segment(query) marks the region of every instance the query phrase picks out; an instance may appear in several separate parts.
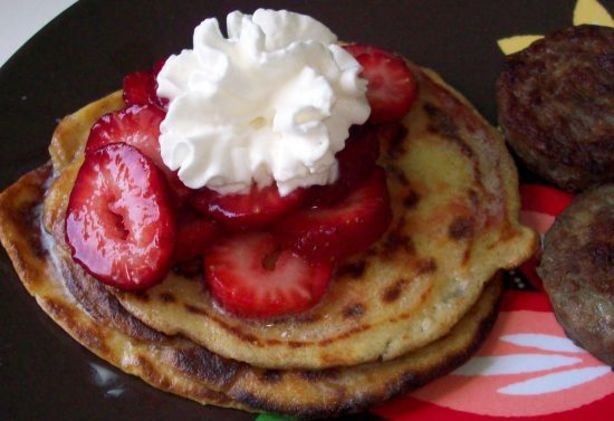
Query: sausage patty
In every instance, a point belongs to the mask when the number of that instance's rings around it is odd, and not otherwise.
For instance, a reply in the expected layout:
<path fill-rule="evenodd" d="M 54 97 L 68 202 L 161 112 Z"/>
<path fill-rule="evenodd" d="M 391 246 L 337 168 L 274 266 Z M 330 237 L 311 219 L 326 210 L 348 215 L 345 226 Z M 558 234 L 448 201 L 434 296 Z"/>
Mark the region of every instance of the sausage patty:
<path fill-rule="evenodd" d="M 496 84 L 499 120 L 508 142 L 530 170 L 566 190 L 579 191 L 593 185 L 614 181 L 614 29 L 600 26 L 583 25 L 557 31 L 534 43 L 526 49 L 508 57 L 504 69 Z"/>
<path fill-rule="evenodd" d="M 574 201 L 557 219 L 545 237 L 544 251 L 538 272 L 550 297 L 557 318 L 569 336 L 590 352 L 608 364 L 614 367 L 614 184 L 608 184 L 579 195 Z"/>

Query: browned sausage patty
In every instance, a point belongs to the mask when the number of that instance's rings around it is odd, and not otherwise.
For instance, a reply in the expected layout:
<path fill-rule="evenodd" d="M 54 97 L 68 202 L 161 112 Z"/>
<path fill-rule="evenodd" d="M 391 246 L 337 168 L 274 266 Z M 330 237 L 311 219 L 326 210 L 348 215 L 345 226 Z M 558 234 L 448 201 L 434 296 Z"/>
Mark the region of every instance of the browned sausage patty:
<path fill-rule="evenodd" d="M 557 318 L 569 336 L 590 352 L 608 364 L 614 367 L 614 184 L 608 184 L 579 195 L 570 206 L 556 220 L 553 226 L 546 235 L 542 260 L 538 270 L 551 301 Z"/>
<path fill-rule="evenodd" d="M 584 25 L 557 31 L 534 43 L 526 49 L 508 57 L 504 69 L 497 82 L 497 100 L 499 111 L 499 120 L 508 142 L 530 170 L 566 190 L 579 191 L 593 185 L 614 181 L 614 29 L 600 26 Z"/>

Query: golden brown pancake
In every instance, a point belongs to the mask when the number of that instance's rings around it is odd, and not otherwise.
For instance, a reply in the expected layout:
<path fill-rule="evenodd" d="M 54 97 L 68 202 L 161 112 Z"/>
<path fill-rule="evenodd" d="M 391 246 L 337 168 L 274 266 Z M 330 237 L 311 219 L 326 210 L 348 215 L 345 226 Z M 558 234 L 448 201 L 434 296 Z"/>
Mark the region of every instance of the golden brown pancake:
<path fill-rule="evenodd" d="M 431 72 L 413 67 L 419 82 L 420 96 L 404 123 L 407 134 L 382 146 L 381 164 L 386 166 L 395 220 L 386 235 L 366 253 L 355 257 L 340 267 L 323 302 L 311 311 L 294 318 L 268 323 L 244 320 L 228 315 L 213 304 L 200 279 L 190 279 L 171 274 L 161 285 L 139 294 L 126 294 L 97 282 L 72 260 L 65 243 L 64 218 L 67 200 L 80 165 L 90 126 L 103 114 L 123 107 L 120 92 L 86 106 L 60 123 L 50 145 L 51 164 L 31 172 L 0 195 L 0 237 L 24 285 L 45 312 L 85 347 L 124 371 L 138 376 L 156 387 L 200 402 L 249 410 L 265 410 L 303 416 L 327 416 L 359 410 L 420 385 L 457 367 L 474 351 L 494 320 L 496 304 L 501 288 L 497 270 L 514 266 L 530 255 L 535 245 L 535 234 L 518 223 L 518 198 L 516 172 L 499 136 L 466 101 Z"/>
<path fill-rule="evenodd" d="M 77 265 L 63 264 L 57 255 L 62 247 L 40 227 L 41 206 L 51 171 L 51 166 L 45 166 L 29 173 L 0 195 L 0 237 L 25 287 L 48 315 L 76 340 L 95 354 L 128 373 L 138 376 L 158 388 L 203 403 L 249 410 L 262 410 L 314 417 L 330 416 L 362 409 L 420 385 L 453 369 L 468 358 L 488 332 L 496 316 L 496 305 L 501 289 L 501 279 L 498 275 L 489 283 L 477 302 L 448 334 L 427 346 L 392 360 L 336 369 L 316 370 L 274 370 L 259 368 L 221 357 L 179 336 L 168 336 L 155 331 L 140 322 L 123 309 L 107 288 L 89 276 Z"/>
<path fill-rule="evenodd" d="M 66 289 L 64 276 L 55 264 L 57 260 L 52 251 L 53 239 L 42 229 L 41 219 L 42 203 L 46 184 L 52 171 L 49 164 L 27 174 L 0 195 L 0 238 L 23 284 L 30 294 L 34 296 L 40 307 L 59 325 L 76 340 L 95 354 L 126 372 L 140 377 L 157 388 L 183 396 L 187 396 L 199 402 L 244 409 L 242 405 L 234 402 L 223 394 L 204 388 L 169 365 L 163 364 L 162 352 L 153 345 L 160 341 L 161 335 L 141 338 L 131 337 L 108 325 L 103 318 L 94 318 L 84 311 Z"/>
<path fill-rule="evenodd" d="M 339 267 L 332 283 L 321 303 L 299 316 L 275 321 L 252 321 L 226 313 L 217 306 L 201 282 L 171 273 L 164 282 L 144 292 L 137 293 L 111 290 L 128 311 L 146 324 L 169 335 L 180 334 L 221 355 L 258 366 L 272 368 L 321 368 L 353 365 L 378 360 L 388 360 L 424 346 L 448 333 L 477 299 L 487 281 L 498 269 L 515 267 L 532 254 L 536 241 L 535 233 L 518 223 L 519 202 L 516 170 L 499 133 L 487 123 L 468 102 L 431 72 L 412 66 L 418 82 L 418 98 L 403 123 L 407 131 L 400 138 L 382 145 L 380 164 L 386 167 L 394 217 L 390 229 L 367 253 L 357 256 Z M 66 199 L 80 162 L 78 157 L 67 168 L 64 175 L 51 188 L 51 194 L 62 199 L 48 205 L 55 218 L 48 218 L 48 227 L 62 237 Z M 63 129 L 55 135 L 56 144 L 68 144 L 80 152 L 87 133 L 80 133 L 79 141 L 62 139 L 70 130 Z M 117 96 L 117 108 L 122 106 Z"/>

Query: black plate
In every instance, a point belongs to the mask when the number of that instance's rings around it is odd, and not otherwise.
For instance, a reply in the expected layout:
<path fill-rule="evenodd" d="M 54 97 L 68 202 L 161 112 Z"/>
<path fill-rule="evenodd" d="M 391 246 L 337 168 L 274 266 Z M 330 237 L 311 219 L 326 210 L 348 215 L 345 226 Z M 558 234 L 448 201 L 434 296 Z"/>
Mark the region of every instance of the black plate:
<path fill-rule="evenodd" d="M 450 83 L 464 93 L 491 122 L 495 122 L 494 82 L 502 66 L 503 56 L 496 44 L 496 39 L 514 34 L 542 33 L 570 25 L 575 1 L 409 0 L 379 0 L 260 1 L 214 0 L 179 1 L 175 0 L 90 0 L 77 3 L 49 24 L 12 57 L 0 70 L 0 191 L 23 174 L 48 160 L 47 148 L 52 131 L 59 118 L 120 87 L 122 76 L 131 71 L 148 68 L 156 60 L 190 46 L 193 28 L 205 17 L 215 16 L 223 21 L 227 13 L 237 9 L 250 13 L 257 7 L 284 8 L 309 14 L 327 24 L 341 39 L 373 44 L 397 51 L 420 64 L 434 68 Z M 0 418 L 5 419 L 205 419 L 254 419 L 252 414 L 207 407 L 160 392 L 106 364 L 76 343 L 43 313 L 19 282 L 3 249 L 0 258 Z"/>

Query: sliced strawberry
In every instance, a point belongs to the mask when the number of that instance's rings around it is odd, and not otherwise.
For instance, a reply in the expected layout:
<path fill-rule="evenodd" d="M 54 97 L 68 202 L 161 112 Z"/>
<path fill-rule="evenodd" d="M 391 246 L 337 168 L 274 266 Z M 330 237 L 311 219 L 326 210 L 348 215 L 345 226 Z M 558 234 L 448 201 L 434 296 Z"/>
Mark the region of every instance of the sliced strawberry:
<path fill-rule="evenodd" d="M 120 143 L 109 145 L 87 154 L 78 174 L 69 199 L 66 216 L 66 239 L 74 259 L 96 278 L 104 283 L 126 290 L 143 289 L 162 280 L 170 267 L 175 240 L 175 223 L 167 186 L 164 176 L 152 161 L 134 147 Z"/>
<path fill-rule="evenodd" d="M 298 211 L 279 223 L 275 228 L 275 232 L 283 245 L 310 259 L 321 260 L 337 260 L 365 250 L 385 232 L 392 218 L 390 203 L 386 182 L 385 172 L 382 168 L 376 167 L 365 181 L 340 203 L 332 206 L 307 209 Z"/>
<path fill-rule="evenodd" d="M 157 100 L 156 91 L 156 82 L 151 73 L 149 72 L 134 72 L 125 76 L 123 80 L 123 97 L 124 101 L 128 106 L 133 105 L 140 105 L 155 104 Z"/>
<path fill-rule="evenodd" d="M 125 108 L 120 111 L 107 114 L 103 116 L 95 123 L 90 132 L 86 147 L 86 152 L 90 152 L 110 143 L 123 142 L 135 147 L 152 160 L 160 169 L 164 165 L 160 153 L 160 148 L 158 140 L 160 133 L 159 127 L 165 115 L 163 111 L 150 105 L 133 105 Z"/>
<path fill-rule="evenodd" d="M 123 99 L 127 106 L 134 105 L 145 105 L 150 104 L 162 108 L 164 108 L 168 101 L 157 96 L 157 84 L 156 77 L 167 59 L 162 59 L 155 63 L 151 71 L 139 71 L 131 73 L 125 76 L 123 80 Z"/>
<path fill-rule="evenodd" d="M 154 63 L 153 67 L 151 72 L 154 79 L 157 78 L 157 77 L 167 60 L 167 58 L 162 58 L 164 59 L 160 59 Z"/>
<path fill-rule="evenodd" d="M 202 261 L 202 256 L 196 256 L 192 258 L 184 261 L 176 262 L 174 268 L 173 266 L 173 271 L 178 274 L 191 279 L 201 278 L 203 266 Z"/>
<path fill-rule="evenodd" d="M 416 97 L 416 83 L 415 78 L 404 59 L 390 52 L 372 46 L 356 44 L 352 44 L 345 47 L 348 52 L 353 55 L 363 68 L 361 76 L 368 80 L 367 98 L 371 107 L 370 121 L 374 123 L 382 123 L 400 120 L 408 113 Z"/>
<path fill-rule="evenodd" d="M 213 220 L 191 212 L 182 212 L 177 221 L 177 236 L 173 260 L 178 263 L 187 261 L 197 256 L 202 255 L 204 250 L 213 244 L 223 233 L 221 228 L 217 222 Z"/>
<path fill-rule="evenodd" d="M 273 185 L 260 189 L 254 184 L 248 194 L 221 194 L 209 189 L 204 188 L 194 193 L 191 199 L 192 206 L 204 214 L 210 215 L 222 223 L 229 229 L 236 231 L 258 229 L 266 226 L 300 206 L 306 196 L 306 190 L 298 188 L 285 196 L 280 196 L 277 186 Z"/>
<path fill-rule="evenodd" d="M 183 200 L 192 192 L 178 178 L 177 174 L 169 169 L 163 162 L 160 152 L 159 138 L 160 132 L 159 126 L 165 115 L 164 111 L 151 105 L 133 105 L 125 108 L 120 111 L 104 115 L 95 123 L 90 132 L 86 147 L 86 152 L 90 152 L 104 145 L 121 142 L 134 146 L 153 161 L 165 174 L 172 189 L 178 198 Z"/>
<path fill-rule="evenodd" d="M 309 190 L 310 200 L 310 204 L 317 206 L 325 206 L 334 204 L 342 200 L 369 176 L 373 169 L 379 156 L 379 130 L 377 126 L 364 125 L 352 127 L 344 148 L 335 155 L 338 161 L 339 175 L 335 183 L 328 185 L 311 187 Z"/>
<path fill-rule="evenodd" d="M 211 293 L 225 309 L 243 317 L 266 318 L 290 315 L 305 311 L 317 304 L 323 295 L 331 278 L 332 266 L 327 263 L 311 263 L 291 251 L 280 249 L 271 234 L 251 233 L 232 237 L 217 244 L 209 250 L 204 259 L 205 282 Z"/>

